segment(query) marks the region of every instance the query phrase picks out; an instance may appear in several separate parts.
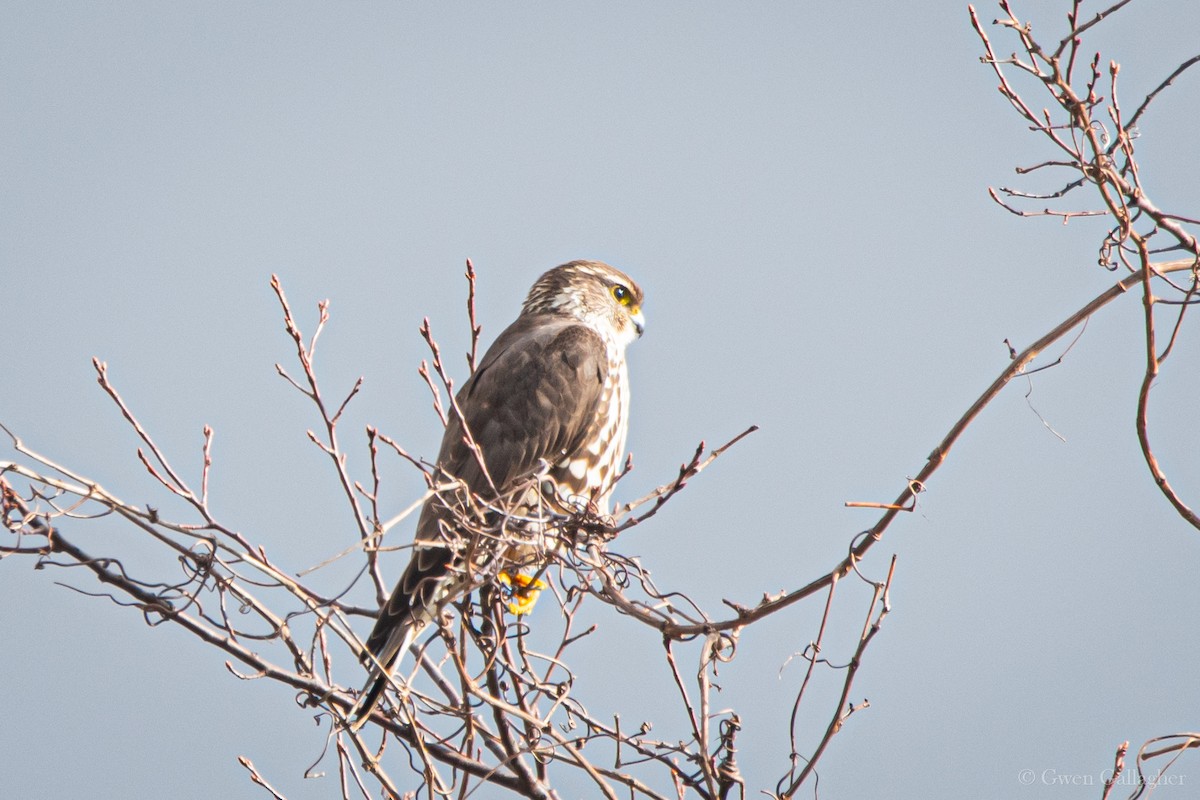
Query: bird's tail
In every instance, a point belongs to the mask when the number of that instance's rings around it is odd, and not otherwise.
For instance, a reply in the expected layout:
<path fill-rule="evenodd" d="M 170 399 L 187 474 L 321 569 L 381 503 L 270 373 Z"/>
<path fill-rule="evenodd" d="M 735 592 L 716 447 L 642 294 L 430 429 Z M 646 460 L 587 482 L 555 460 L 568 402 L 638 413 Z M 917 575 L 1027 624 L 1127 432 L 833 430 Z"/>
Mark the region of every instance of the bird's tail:
<path fill-rule="evenodd" d="M 454 552 L 444 547 L 419 546 L 388 600 L 381 610 L 374 627 L 366 642 L 362 661 L 370 670 L 371 678 L 349 715 L 349 730 L 358 731 L 371 715 L 391 681 L 391 672 L 418 635 L 431 621 L 440 606 L 452 592 L 453 581 L 448 580 Z"/>
<path fill-rule="evenodd" d="M 372 678 L 366 686 L 355 704 L 347 715 L 349 731 L 356 732 L 361 729 L 379 703 L 392 680 L 392 670 L 414 639 L 417 630 L 410 624 L 404 624 L 393 632 L 394 639 L 385 643 L 384 651 L 390 651 L 390 655 L 376 654 L 368 650 L 368 655 L 362 659 L 370 665 Z"/>
<path fill-rule="evenodd" d="M 379 702 L 390 680 L 389 672 L 380 671 L 367 687 L 349 713 L 348 717 L 349 723 L 348 727 L 351 732 L 357 732 L 364 725 Z"/>

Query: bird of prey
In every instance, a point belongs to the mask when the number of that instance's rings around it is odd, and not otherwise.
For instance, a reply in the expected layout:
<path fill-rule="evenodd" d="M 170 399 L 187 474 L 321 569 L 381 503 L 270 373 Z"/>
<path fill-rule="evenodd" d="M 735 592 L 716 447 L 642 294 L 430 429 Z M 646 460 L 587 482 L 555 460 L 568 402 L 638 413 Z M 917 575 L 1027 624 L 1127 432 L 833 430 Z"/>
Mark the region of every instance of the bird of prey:
<path fill-rule="evenodd" d="M 495 340 L 454 400 L 435 467 L 434 484 L 456 487 L 431 496 L 420 513 L 411 559 L 368 636 L 364 658 L 372 677 L 348 717 L 352 731 L 362 727 L 378 703 L 402 654 L 447 604 L 475 588 L 490 574 L 515 588 L 518 601 L 509 607 L 521 614 L 529 608 L 522 591 L 536 581 L 527 572 L 543 563 L 545 543 L 511 546 L 489 558 L 484 540 L 497 541 L 477 534 L 488 523 L 506 533 L 510 527 L 536 534 L 537 520 L 587 506 L 605 515 L 612 486 L 624 456 L 630 395 L 625 348 L 643 333 L 642 290 L 624 273 L 599 261 L 575 261 L 550 269 L 534 283 L 516 320 Z"/>

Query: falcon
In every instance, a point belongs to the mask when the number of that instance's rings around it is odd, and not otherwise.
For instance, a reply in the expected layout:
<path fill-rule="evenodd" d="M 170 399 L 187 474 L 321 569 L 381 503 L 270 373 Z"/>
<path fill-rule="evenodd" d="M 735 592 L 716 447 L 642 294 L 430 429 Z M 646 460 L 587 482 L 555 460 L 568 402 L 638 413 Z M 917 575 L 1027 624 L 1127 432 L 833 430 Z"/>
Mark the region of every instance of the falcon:
<path fill-rule="evenodd" d="M 584 508 L 607 515 L 610 493 L 623 458 L 628 425 L 630 393 L 625 348 L 643 333 L 642 290 L 623 272 L 599 261 L 573 261 L 549 270 L 534 283 L 516 320 L 495 341 L 454 399 L 434 471 L 434 487 L 447 487 L 427 499 L 419 516 L 411 559 L 369 635 L 363 660 L 372 676 L 348 717 L 351 730 L 358 730 L 370 716 L 390 682 L 393 668 L 415 639 L 453 601 L 494 578 L 511 594 L 510 610 L 522 614 L 532 607 L 531 595 L 545 586 L 532 574 L 545 560 L 546 542 L 537 540 L 545 519 Z"/>

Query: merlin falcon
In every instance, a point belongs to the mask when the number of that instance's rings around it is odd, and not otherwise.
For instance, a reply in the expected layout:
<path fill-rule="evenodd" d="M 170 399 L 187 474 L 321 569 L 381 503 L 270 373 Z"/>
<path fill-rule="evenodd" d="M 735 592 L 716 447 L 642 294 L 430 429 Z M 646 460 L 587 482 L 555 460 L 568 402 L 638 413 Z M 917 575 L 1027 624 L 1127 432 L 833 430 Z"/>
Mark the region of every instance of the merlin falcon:
<path fill-rule="evenodd" d="M 446 605 L 485 582 L 489 575 L 511 587 L 519 601 L 509 606 L 519 614 L 528 609 L 522 594 L 536 579 L 527 574 L 545 562 L 545 542 L 537 542 L 538 521 L 584 508 L 607 515 L 610 492 L 623 459 L 628 423 L 630 393 L 625 348 L 643 333 L 642 290 L 624 273 L 599 261 L 574 261 L 549 270 L 534 283 L 516 320 L 497 338 L 455 398 L 434 470 L 434 486 L 454 487 L 430 496 L 419 517 L 411 559 L 368 637 L 364 659 L 372 677 L 348 717 L 352 731 L 361 728 L 378 703 L 401 656 Z M 503 551 L 489 553 L 487 543 L 503 539 Z"/>

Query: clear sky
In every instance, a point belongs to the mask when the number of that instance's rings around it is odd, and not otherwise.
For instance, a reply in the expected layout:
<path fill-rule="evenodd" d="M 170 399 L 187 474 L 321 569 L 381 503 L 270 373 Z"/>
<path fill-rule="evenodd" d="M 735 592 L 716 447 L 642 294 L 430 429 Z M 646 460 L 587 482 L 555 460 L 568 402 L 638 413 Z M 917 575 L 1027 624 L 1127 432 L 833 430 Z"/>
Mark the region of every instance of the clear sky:
<path fill-rule="evenodd" d="M 1016 184 L 1013 167 L 1052 157 L 998 96 L 962 2 L 901 3 L 39 3 L 0 3 L 0 287 L 4 348 L 0 418 L 35 448 L 136 503 L 164 502 L 136 461 L 134 439 L 95 382 L 89 359 L 96 355 L 164 448 L 197 475 L 203 424 L 215 427 L 214 509 L 296 571 L 338 552 L 357 538 L 328 465 L 303 434 L 317 419 L 272 367 L 292 357 L 267 280 L 276 272 L 309 329 L 318 299 L 333 301 L 317 364 L 330 393 L 366 378 L 344 430 L 376 425 L 428 458 L 441 436 L 415 368 L 425 353 L 416 328 L 427 314 L 449 355 L 465 350 L 463 259 L 475 260 L 486 341 L 512 320 L 529 285 L 544 269 L 572 258 L 601 258 L 631 273 L 646 289 L 647 334 L 631 348 L 633 474 L 622 486 L 625 500 L 671 478 L 699 441 L 721 442 L 753 423 L 762 427 L 619 547 L 642 557 L 662 587 L 688 592 L 718 613 L 722 597 L 745 603 L 824 574 L 876 515 L 843 503 L 892 500 L 949 427 L 1008 362 L 1004 339 L 1027 345 L 1116 279 L 1095 265 L 1102 224 L 1015 218 L 988 200 L 987 186 Z M 1200 536 L 1166 506 L 1141 462 L 1133 427 L 1142 356 L 1140 301 L 1132 294 L 1097 315 L 1061 366 L 1015 382 L 966 434 L 913 513 L 899 518 L 863 568 L 878 579 L 898 554 L 892 612 L 868 654 L 851 699 L 871 705 L 848 722 L 820 766 L 822 797 L 1094 798 L 1118 743 L 1196 728 Z M 334 778 L 302 779 L 325 739 L 286 688 L 232 678 L 218 653 L 170 626 L 147 628 L 137 613 L 56 585 L 96 589 L 85 575 L 11 559 L 0 565 L 5 706 L 0 725 L 4 797 L 261 797 L 235 759 L 245 754 L 292 800 L 336 796 Z M 752 797 L 786 768 L 788 708 L 803 670 L 788 658 L 816 635 L 819 600 L 745 634 L 718 701 L 741 712 L 740 762 Z M 1195 2 L 1138 0 L 1098 29 L 1090 45 L 1122 63 L 1122 94 L 1133 104 L 1197 48 Z M 1155 104 L 1137 139 L 1145 183 L 1159 206 L 1200 217 L 1200 161 L 1195 130 L 1200 74 L 1187 74 Z M 657 707 L 669 684 L 655 633 L 611 619 L 594 650 L 597 692 L 626 718 L 656 716 L 665 732 L 682 724 L 673 706 Z M 1200 350 L 1193 324 L 1152 394 L 1155 438 L 1168 473 L 1193 506 L 1200 506 L 1196 397 L 1200 392 Z M 86 535 L 139 561 L 150 548 L 131 531 L 103 522 Z M 1061 33 L 1067 2 L 1022 2 L 1016 10 Z M 837 698 L 829 692 L 811 699 L 803 737 L 813 737 Z M 395 512 L 419 494 L 415 476 L 393 465 Z M 1195 757 L 1176 768 L 1188 782 L 1156 796 L 1185 797 L 1200 778 Z M 866 593 L 834 621 L 856 634 Z"/>

